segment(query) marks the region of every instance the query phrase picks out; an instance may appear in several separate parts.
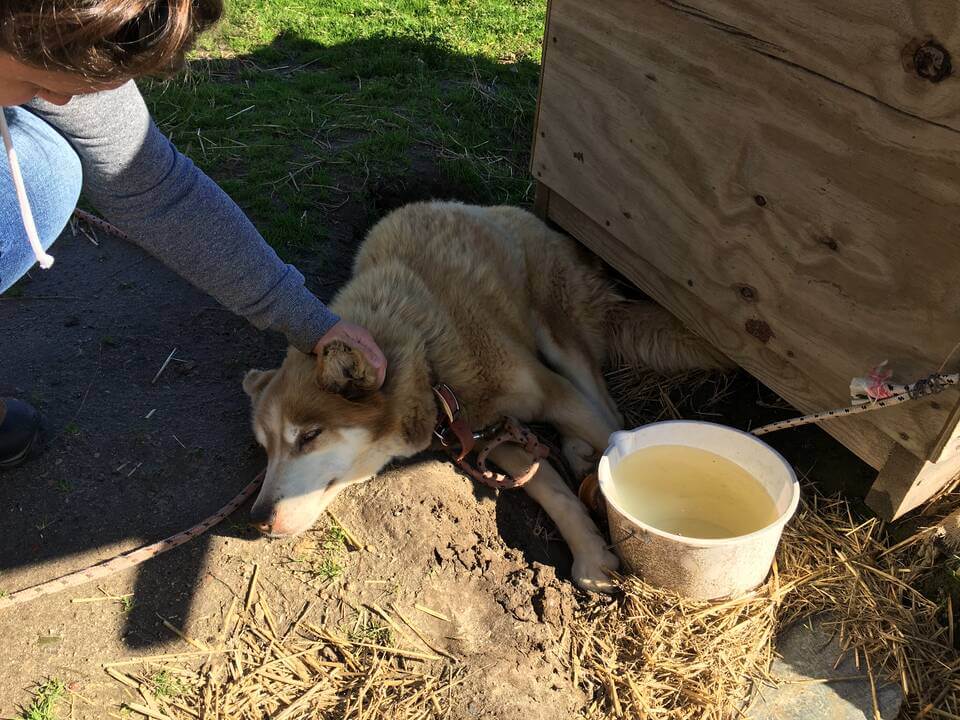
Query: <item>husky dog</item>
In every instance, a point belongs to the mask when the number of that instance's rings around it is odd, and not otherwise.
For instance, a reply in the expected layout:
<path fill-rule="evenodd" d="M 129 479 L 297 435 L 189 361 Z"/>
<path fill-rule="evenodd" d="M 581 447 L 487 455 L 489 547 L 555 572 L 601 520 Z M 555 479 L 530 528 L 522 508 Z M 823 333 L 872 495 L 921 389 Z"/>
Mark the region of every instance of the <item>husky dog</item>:
<path fill-rule="evenodd" d="M 522 422 L 550 422 L 563 436 L 562 454 L 575 472 L 584 476 L 623 420 L 606 388 L 600 368 L 613 361 L 641 364 L 666 372 L 693 367 L 722 367 L 729 362 L 654 303 L 625 300 L 573 240 L 553 231 L 531 213 L 513 207 L 478 207 L 448 202 L 410 204 L 390 214 L 374 226 L 358 252 L 352 279 L 340 291 L 331 307 L 338 315 L 371 331 L 389 362 L 383 387 L 361 353 L 342 343 L 329 344 L 318 358 L 291 348 L 278 370 L 249 370 L 242 384 L 252 400 L 254 433 L 269 457 L 264 483 L 251 512 L 254 523 L 268 536 L 291 536 L 309 529 L 343 487 L 373 478 L 390 460 L 411 457 L 431 447 L 438 412 L 433 386 L 441 381 L 455 390 L 470 428 L 477 431 L 508 415 Z M 573 580 L 587 590 L 609 590 L 607 572 L 619 566 L 584 507 L 547 460 L 524 488 L 550 515 L 574 554 Z M 490 459 L 510 474 L 524 471 L 532 460 L 520 446 L 506 444 L 495 448 Z"/>

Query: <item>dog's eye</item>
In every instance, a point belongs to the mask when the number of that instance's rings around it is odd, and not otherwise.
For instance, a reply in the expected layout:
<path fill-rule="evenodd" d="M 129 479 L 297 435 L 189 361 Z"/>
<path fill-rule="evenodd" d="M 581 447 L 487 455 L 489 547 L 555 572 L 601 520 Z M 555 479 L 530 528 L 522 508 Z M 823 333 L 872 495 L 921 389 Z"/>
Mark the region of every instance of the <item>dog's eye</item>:
<path fill-rule="evenodd" d="M 298 438 L 298 444 L 301 448 L 316 438 L 323 432 L 323 428 L 315 428 L 301 432 Z"/>

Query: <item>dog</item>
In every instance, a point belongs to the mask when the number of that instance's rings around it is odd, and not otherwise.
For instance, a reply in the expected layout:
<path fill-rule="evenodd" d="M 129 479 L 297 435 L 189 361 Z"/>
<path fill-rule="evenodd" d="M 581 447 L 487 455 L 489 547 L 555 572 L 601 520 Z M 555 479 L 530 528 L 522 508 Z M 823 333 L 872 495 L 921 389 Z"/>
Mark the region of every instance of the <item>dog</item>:
<path fill-rule="evenodd" d="M 430 449 L 439 412 L 432 386 L 441 381 L 455 390 L 470 428 L 476 431 L 509 416 L 523 422 L 549 422 L 561 432 L 563 457 L 580 477 L 588 473 L 623 419 L 606 388 L 601 369 L 612 363 L 642 364 L 661 372 L 729 366 L 726 359 L 655 304 L 623 299 L 601 269 L 573 240 L 551 229 L 531 213 L 514 207 L 483 207 L 438 201 L 408 205 L 392 212 L 373 227 L 359 249 L 351 278 L 330 306 L 340 316 L 369 330 L 387 357 L 388 368 L 383 387 L 361 353 L 340 342 L 331 343 L 318 358 L 290 347 L 280 368 L 248 371 L 242 385 L 251 399 L 253 432 L 269 457 L 264 483 L 251 511 L 251 520 L 266 536 L 290 536 L 308 530 L 342 488 L 373 478 L 387 463 Z M 588 591 L 610 591 L 608 574 L 620 565 L 586 510 L 549 461 L 544 461 L 524 489 L 549 514 L 573 553 L 572 580 Z M 518 445 L 503 444 L 490 453 L 491 460 L 508 473 L 522 472 L 532 460 Z"/>

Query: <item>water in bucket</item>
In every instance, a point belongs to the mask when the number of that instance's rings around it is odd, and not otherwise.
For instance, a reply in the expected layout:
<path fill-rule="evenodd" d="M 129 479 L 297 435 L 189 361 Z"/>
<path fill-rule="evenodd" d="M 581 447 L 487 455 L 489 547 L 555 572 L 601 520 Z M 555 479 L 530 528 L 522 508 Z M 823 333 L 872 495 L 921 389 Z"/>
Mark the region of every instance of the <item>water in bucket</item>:
<path fill-rule="evenodd" d="M 620 507 L 638 520 L 668 533 L 693 538 L 710 539 L 735 537 L 750 534 L 773 523 L 780 515 L 773 500 L 758 480 L 736 463 L 712 452 L 698 448 L 679 445 L 655 445 L 637 450 L 622 458 L 613 471 L 613 489 Z"/>

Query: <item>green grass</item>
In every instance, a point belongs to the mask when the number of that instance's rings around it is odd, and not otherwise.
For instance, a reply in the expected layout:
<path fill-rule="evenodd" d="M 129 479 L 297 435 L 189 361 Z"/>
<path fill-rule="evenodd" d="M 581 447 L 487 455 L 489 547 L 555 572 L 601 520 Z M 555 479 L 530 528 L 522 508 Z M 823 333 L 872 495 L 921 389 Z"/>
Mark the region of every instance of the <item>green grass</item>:
<path fill-rule="evenodd" d="M 311 539 L 298 546 L 298 552 L 291 560 L 298 574 L 310 580 L 316 579 L 326 583 L 334 580 L 343 575 L 344 567 L 341 561 L 346 549 L 346 535 L 342 528 L 334 523 L 321 534 L 317 533 L 316 540 Z"/>
<path fill-rule="evenodd" d="M 371 617 L 366 616 L 364 617 L 358 617 L 356 622 L 349 630 L 347 634 L 349 639 L 353 642 L 378 644 L 381 645 L 391 645 L 392 635 L 390 628 Z"/>
<path fill-rule="evenodd" d="M 332 581 L 343 574 L 343 567 L 339 560 L 346 547 L 346 534 L 340 526 L 334 523 L 325 533 L 321 544 L 322 556 L 311 563 L 311 571 L 323 581 Z"/>
<path fill-rule="evenodd" d="M 57 720 L 58 716 L 56 710 L 58 703 L 65 696 L 66 688 L 63 682 L 57 679 L 50 679 L 36 688 L 31 705 L 22 712 L 19 717 L 20 720 Z"/>
<path fill-rule="evenodd" d="M 338 524 L 334 523 L 327 530 L 323 546 L 326 550 L 341 551 L 346 545 L 346 533 Z"/>
<path fill-rule="evenodd" d="M 312 563 L 310 570 L 317 577 L 323 581 L 327 582 L 335 579 L 343 574 L 343 567 L 334 557 L 326 557 Z"/>
<path fill-rule="evenodd" d="M 545 0 L 233 0 L 222 26 L 202 40 L 186 73 L 172 80 L 142 84 L 157 122 L 192 159 L 220 183 L 243 208 L 275 247 L 317 247 L 330 214 L 350 201 L 360 202 L 372 216 L 409 192 L 477 201 L 524 203 L 532 192 L 527 166 L 535 104 Z"/>
<path fill-rule="evenodd" d="M 152 691 L 155 697 L 162 699 L 174 699 L 183 694 L 184 688 L 178 679 L 171 673 L 167 670 L 161 670 L 151 678 Z"/>
<path fill-rule="evenodd" d="M 71 480 L 66 478 L 60 478 L 56 480 L 56 486 L 58 491 L 65 494 L 71 493 L 74 489 L 74 486 Z"/>

